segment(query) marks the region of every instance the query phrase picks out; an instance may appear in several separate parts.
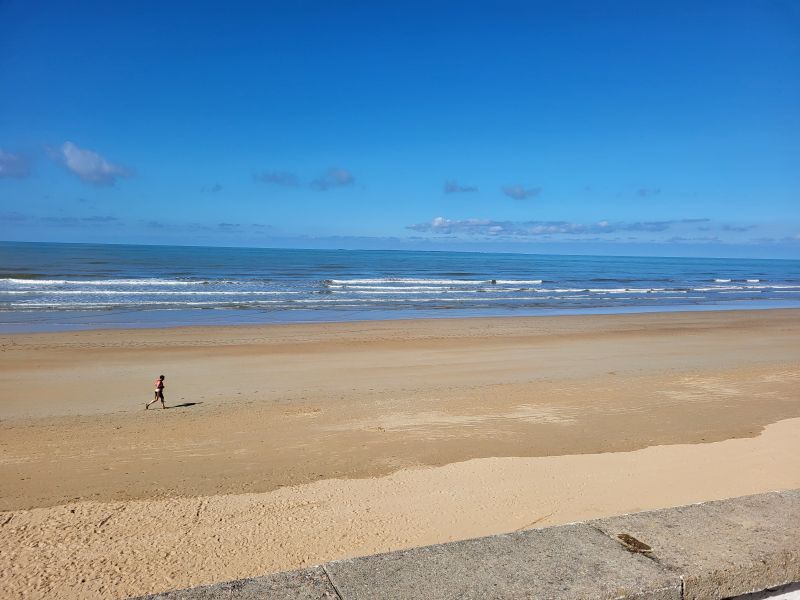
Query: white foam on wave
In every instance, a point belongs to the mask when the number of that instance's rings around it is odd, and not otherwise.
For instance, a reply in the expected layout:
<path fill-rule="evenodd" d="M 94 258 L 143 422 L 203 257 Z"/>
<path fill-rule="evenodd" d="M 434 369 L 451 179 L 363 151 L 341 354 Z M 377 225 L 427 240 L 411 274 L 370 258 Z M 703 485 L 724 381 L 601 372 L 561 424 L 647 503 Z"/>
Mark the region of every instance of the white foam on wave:
<path fill-rule="evenodd" d="M 415 286 L 411 285 L 407 286 L 395 286 L 373 285 L 353 285 L 331 284 L 326 287 L 333 289 L 360 290 L 358 289 L 369 290 L 377 289 L 382 290 L 423 290 L 446 291 L 449 287 L 437 286 Z"/>
<path fill-rule="evenodd" d="M 201 281 L 190 281 L 158 279 L 116 279 L 94 280 L 78 280 L 56 279 L 51 280 L 39 279 L 0 278 L 0 283 L 9 283 L 17 285 L 43 286 L 50 285 L 84 285 L 89 286 L 142 285 L 146 286 L 169 285 L 182 286 L 203 284 L 207 282 Z M 217 281 L 213 283 L 231 283 L 229 282 Z"/>
<path fill-rule="evenodd" d="M 68 296 L 95 295 L 130 296 L 141 295 L 145 296 L 160 295 L 182 296 L 187 295 L 200 295 L 213 296 L 217 295 L 234 296 L 259 295 L 290 295 L 304 293 L 299 291 L 204 291 L 182 290 L 184 291 L 142 290 L 0 290 L 0 294 L 15 295 L 45 295 Z"/>
<path fill-rule="evenodd" d="M 329 298 L 307 299 L 267 300 L 253 300 L 245 302 L 224 301 L 147 302 L 134 306 L 139 309 L 158 308 L 204 307 L 231 308 L 242 307 L 273 306 L 277 308 L 287 308 L 302 306 L 308 308 L 330 306 L 350 306 L 354 307 L 384 304 L 398 304 L 405 305 L 405 303 L 395 298 L 362 298 L 357 300 L 353 298 Z M 525 302 L 534 302 L 538 305 L 545 300 L 590 300 L 598 297 L 587 295 L 559 296 L 542 296 L 497 296 L 483 297 L 479 300 L 472 296 L 468 297 L 461 296 L 442 298 L 419 298 L 414 300 L 415 303 L 443 303 L 447 304 L 470 303 L 478 305 L 487 303 L 512 302 L 517 304 Z M 62 309 L 82 310 L 121 308 L 132 308 L 128 302 L 84 302 L 80 303 L 66 302 L 33 302 L 27 303 L 12 303 L 11 307 L 21 309 L 32 308 L 58 310 Z M 608 296 L 607 300 L 625 300 L 629 298 Z"/>
<path fill-rule="evenodd" d="M 722 285 L 720 286 L 700 287 L 692 288 L 693 291 L 713 291 L 720 292 L 724 291 L 741 290 L 755 292 L 771 289 L 780 289 L 780 286 L 747 285 Z"/>
<path fill-rule="evenodd" d="M 396 290 L 392 290 L 388 291 L 375 289 L 373 290 L 353 290 L 345 289 L 334 293 L 343 294 L 366 295 L 407 295 L 430 294 L 438 294 L 445 295 L 449 292 L 446 290 L 429 290 L 425 291 L 419 290 L 406 291 Z M 477 293 L 475 290 L 459 290 L 455 293 Z"/>
<path fill-rule="evenodd" d="M 335 299 L 331 298 L 315 299 L 261 300 L 254 300 L 246 302 L 218 301 L 151 302 L 134 305 L 136 309 L 157 306 L 182 306 L 243 305 L 270 305 L 281 304 L 285 305 L 302 304 L 318 305 L 348 303 L 370 304 L 375 303 L 397 303 L 396 299 L 363 298 L 357 301 L 352 298 Z M 19 302 L 10 304 L 11 307 L 64 308 L 133 307 L 128 302 L 85 302 L 81 303 L 67 302 Z M 415 299 L 414 302 L 475 302 L 475 297 L 454 297 L 450 298 L 425 298 Z M 481 301 L 540 301 L 548 298 L 536 297 L 486 297 Z"/>
<path fill-rule="evenodd" d="M 489 280 L 464 280 L 442 279 L 406 278 L 365 278 L 363 279 L 331 279 L 329 283 L 346 285 L 353 284 L 372 284 L 393 283 L 416 284 L 447 285 L 472 285 L 489 283 Z"/>
<path fill-rule="evenodd" d="M 379 285 L 388 283 L 403 284 L 442 285 L 487 285 L 491 284 L 520 285 L 537 285 L 542 283 L 543 281 L 539 279 L 523 280 L 506 280 L 492 279 L 470 280 L 446 279 L 408 278 L 366 278 L 362 279 L 331 279 L 329 284 L 344 285 L 349 287 L 353 287 L 358 284 Z"/>
<path fill-rule="evenodd" d="M 371 295 L 407 295 L 430 294 L 437 294 L 446 295 L 451 293 L 468 294 L 474 294 L 479 295 L 489 293 L 512 293 L 522 291 L 536 291 L 528 289 L 523 290 L 512 288 L 499 288 L 487 287 L 473 290 L 468 289 L 446 290 L 430 290 L 426 291 L 418 290 L 409 291 L 397 290 L 386 291 L 378 289 L 368 290 L 356 290 L 344 289 L 333 293 L 342 294 Z"/>
<path fill-rule="evenodd" d="M 731 281 L 731 279 L 714 278 L 714 282 L 719 283 L 730 283 Z"/>
<path fill-rule="evenodd" d="M 587 288 L 589 292 L 596 293 L 607 293 L 612 294 L 629 293 L 644 292 L 646 293 L 656 291 L 661 291 L 660 289 L 648 288 Z"/>
<path fill-rule="evenodd" d="M 478 295 L 496 293 L 530 292 L 541 293 L 566 293 L 587 292 L 595 294 L 626 294 L 661 293 L 686 293 L 686 290 L 669 290 L 662 288 L 563 288 L 548 289 L 517 288 L 486 286 L 478 289 L 461 289 L 453 290 L 424 288 L 407 291 L 401 288 L 393 288 L 389 290 L 382 288 L 353 289 L 348 287 L 335 292 L 340 294 L 383 295 L 446 294 L 450 293 L 471 294 Z"/>
<path fill-rule="evenodd" d="M 694 291 L 712 291 L 735 290 L 778 290 L 783 291 L 787 290 L 800 289 L 800 285 L 782 284 L 771 284 L 753 285 L 739 284 L 741 285 L 720 286 L 698 287 L 691 289 Z"/>

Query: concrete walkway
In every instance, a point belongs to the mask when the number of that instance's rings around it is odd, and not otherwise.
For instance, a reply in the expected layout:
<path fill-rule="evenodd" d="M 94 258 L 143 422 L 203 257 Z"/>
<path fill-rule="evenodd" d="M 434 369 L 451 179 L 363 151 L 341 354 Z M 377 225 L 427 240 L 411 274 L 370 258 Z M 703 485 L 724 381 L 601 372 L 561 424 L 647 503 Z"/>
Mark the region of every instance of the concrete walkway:
<path fill-rule="evenodd" d="M 434 600 L 535 599 L 682 600 L 731 598 L 800 581 L 800 490 L 789 490 L 628 515 L 542 529 L 525 531 L 327 563 L 313 568 L 145 597 L 162 600 L 260 599 L 281 600 L 385 600 L 417 599 Z M 794 594 L 795 585 L 780 592 Z"/>

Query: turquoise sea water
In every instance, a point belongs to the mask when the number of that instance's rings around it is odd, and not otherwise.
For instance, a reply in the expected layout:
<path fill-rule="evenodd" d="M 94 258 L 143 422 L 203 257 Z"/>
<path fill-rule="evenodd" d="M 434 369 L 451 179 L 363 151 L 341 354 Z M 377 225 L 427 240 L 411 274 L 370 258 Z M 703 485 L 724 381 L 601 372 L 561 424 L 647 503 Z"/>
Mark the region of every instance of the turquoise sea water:
<path fill-rule="evenodd" d="M 800 260 L 619 257 L 391 251 L 311 250 L 27 243 L 0 243 L 0 332 L 109 327 L 307 321 L 330 321 L 441 316 L 479 316 L 754 308 L 800 307 Z"/>

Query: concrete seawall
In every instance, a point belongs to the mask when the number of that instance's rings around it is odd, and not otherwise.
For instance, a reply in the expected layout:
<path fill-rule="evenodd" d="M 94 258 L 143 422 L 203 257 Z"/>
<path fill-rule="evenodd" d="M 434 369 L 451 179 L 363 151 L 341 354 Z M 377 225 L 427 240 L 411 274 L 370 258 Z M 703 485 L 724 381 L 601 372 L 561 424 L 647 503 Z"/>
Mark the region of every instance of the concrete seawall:
<path fill-rule="evenodd" d="M 788 490 L 614 517 L 554 527 L 512 533 L 327 563 L 313 568 L 142 597 L 153 600 L 269 599 L 274 600 L 384 600 L 526 599 L 691 600 L 732 598 L 800 582 L 800 490 Z M 784 597 L 795 597 L 797 586 L 784 588 Z"/>

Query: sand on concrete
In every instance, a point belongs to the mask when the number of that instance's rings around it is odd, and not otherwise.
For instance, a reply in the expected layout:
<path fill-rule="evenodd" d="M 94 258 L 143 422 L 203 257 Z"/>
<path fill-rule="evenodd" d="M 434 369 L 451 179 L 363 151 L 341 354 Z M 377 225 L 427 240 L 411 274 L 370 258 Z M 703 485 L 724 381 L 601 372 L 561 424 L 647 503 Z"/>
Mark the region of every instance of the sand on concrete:
<path fill-rule="evenodd" d="M 36 334 L 0 336 L 0 482 L 0 597 L 115 597 L 265 573 L 342 557 L 642 509 L 800 486 L 797 442 L 800 431 L 800 311 L 785 310 L 539 318 L 445 320 Z M 165 372 L 169 410 L 144 411 L 154 378 Z"/>

